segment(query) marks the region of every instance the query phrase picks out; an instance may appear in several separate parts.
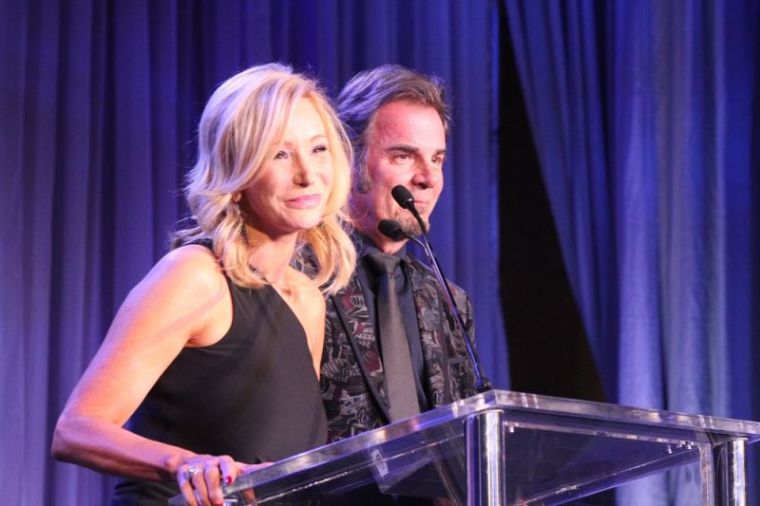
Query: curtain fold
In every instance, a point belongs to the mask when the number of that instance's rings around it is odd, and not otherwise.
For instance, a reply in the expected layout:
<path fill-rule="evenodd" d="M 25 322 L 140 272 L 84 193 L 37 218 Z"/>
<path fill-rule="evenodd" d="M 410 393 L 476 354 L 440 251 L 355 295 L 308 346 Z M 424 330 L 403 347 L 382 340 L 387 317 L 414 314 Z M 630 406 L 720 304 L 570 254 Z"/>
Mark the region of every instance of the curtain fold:
<path fill-rule="evenodd" d="M 489 376 L 501 388 L 508 386 L 506 349 L 498 287 L 497 167 L 493 145 L 495 92 L 490 84 L 496 73 L 491 25 L 493 2 L 426 1 L 407 2 L 328 0 L 197 1 L 65 0 L 19 2 L 2 0 L 0 22 L 0 70 L 2 74 L 0 160 L 2 201 L 0 255 L 0 407 L 0 485 L 5 495 L 22 504 L 106 504 L 113 480 L 81 468 L 53 462 L 48 455 L 52 428 L 64 403 L 102 339 L 118 305 L 166 249 L 168 233 L 186 210 L 179 194 L 183 176 L 193 163 L 195 130 L 203 105 L 215 86 L 235 72 L 258 62 L 281 61 L 319 77 L 332 94 L 356 71 L 392 61 L 442 76 L 450 90 L 454 118 L 445 190 L 433 220 L 432 240 L 448 275 L 472 294 L 476 310 L 479 347 Z"/>
<path fill-rule="evenodd" d="M 608 190 L 612 184 L 607 166 L 606 137 L 599 58 L 596 39 L 599 35 L 591 2 L 507 2 L 506 6 L 516 59 L 534 139 L 569 278 L 610 399 L 616 399 L 616 343 L 603 338 L 614 333 L 617 326 L 615 306 L 618 294 L 615 273 L 616 252 L 614 242 L 609 240 L 612 227 L 612 197 Z"/>
<path fill-rule="evenodd" d="M 758 250 L 758 201 L 752 197 L 757 188 L 760 99 L 757 56 L 760 7 L 757 1 L 633 2 L 560 2 L 505 0 L 528 111 L 567 269 L 607 388 L 621 404 L 742 418 L 758 418 L 757 353 L 751 343 L 758 330 L 751 310 L 756 301 Z M 700 500 L 690 467 L 624 490 L 617 496 L 622 504 L 698 504 Z"/>

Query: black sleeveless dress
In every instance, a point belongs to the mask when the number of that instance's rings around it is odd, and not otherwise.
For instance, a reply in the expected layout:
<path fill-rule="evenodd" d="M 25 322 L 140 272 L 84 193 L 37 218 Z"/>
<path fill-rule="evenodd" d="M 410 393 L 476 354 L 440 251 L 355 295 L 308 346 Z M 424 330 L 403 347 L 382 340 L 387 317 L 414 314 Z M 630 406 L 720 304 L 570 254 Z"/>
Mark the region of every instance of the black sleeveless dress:
<path fill-rule="evenodd" d="M 128 423 L 128 429 L 147 438 L 182 447 L 200 454 L 229 455 L 235 460 L 247 463 L 277 460 L 325 444 L 327 436 L 325 411 L 303 328 L 288 305 L 271 286 L 251 290 L 238 286 L 228 280 L 233 306 L 233 320 L 228 333 L 214 345 L 201 348 L 185 348 L 162 375 Z M 168 498 L 180 493 L 175 482 L 152 482 L 125 478 L 116 487 L 111 505 L 166 505 Z"/>

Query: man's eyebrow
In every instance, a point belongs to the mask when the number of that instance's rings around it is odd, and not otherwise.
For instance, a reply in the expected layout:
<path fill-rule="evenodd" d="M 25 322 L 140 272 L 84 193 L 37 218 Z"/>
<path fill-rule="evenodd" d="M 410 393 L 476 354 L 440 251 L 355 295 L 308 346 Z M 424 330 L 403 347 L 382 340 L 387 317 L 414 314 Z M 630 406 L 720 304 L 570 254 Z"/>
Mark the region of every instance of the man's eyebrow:
<path fill-rule="evenodd" d="M 387 147 L 385 151 L 389 153 L 398 152 L 409 154 L 415 154 L 419 152 L 419 148 L 415 146 L 406 144 L 398 144 Z M 434 152 L 434 156 L 445 156 L 447 152 L 446 148 L 442 148 Z"/>
<path fill-rule="evenodd" d="M 404 144 L 397 144 L 386 147 L 386 151 L 390 152 L 397 151 L 408 153 L 416 153 L 420 149 L 412 145 Z"/>

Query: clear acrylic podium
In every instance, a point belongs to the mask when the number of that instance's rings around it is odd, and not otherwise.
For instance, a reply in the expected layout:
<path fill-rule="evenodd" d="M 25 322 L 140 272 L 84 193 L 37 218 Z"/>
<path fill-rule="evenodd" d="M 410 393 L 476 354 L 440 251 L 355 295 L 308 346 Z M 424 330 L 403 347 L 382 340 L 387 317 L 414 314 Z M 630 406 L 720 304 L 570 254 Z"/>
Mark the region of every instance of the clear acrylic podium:
<path fill-rule="evenodd" d="M 249 505 L 252 488 L 259 504 L 352 504 L 344 499 L 362 488 L 372 487 L 376 493 L 418 497 L 443 498 L 435 504 L 479 506 L 528 505 L 551 505 L 567 503 L 654 473 L 684 467 L 693 475 L 689 483 L 705 505 L 746 505 L 745 447 L 760 438 L 760 423 L 660 411 L 493 390 L 354 437 L 282 460 L 267 468 L 240 477 L 225 489 L 225 504 Z M 185 504 L 178 495 L 169 504 Z"/>

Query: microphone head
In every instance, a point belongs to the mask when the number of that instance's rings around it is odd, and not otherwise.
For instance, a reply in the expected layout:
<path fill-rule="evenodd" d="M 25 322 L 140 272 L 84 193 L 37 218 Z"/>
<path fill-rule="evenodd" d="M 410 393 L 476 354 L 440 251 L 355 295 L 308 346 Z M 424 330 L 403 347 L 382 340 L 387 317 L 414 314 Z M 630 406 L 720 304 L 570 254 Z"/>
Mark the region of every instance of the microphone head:
<path fill-rule="evenodd" d="M 394 220 L 382 219 L 378 224 L 378 229 L 382 234 L 391 239 L 395 241 L 400 241 L 406 238 L 406 235 L 403 231 L 400 223 Z"/>
<path fill-rule="evenodd" d="M 414 198 L 412 194 L 405 186 L 401 185 L 396 185 L 392 190 L 392 195 L 394 199 L 402 208 L 410 210 L 414 209 Z"/>

